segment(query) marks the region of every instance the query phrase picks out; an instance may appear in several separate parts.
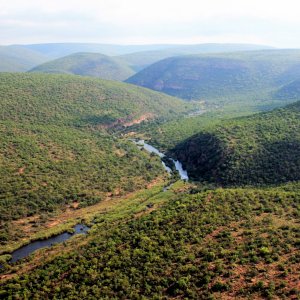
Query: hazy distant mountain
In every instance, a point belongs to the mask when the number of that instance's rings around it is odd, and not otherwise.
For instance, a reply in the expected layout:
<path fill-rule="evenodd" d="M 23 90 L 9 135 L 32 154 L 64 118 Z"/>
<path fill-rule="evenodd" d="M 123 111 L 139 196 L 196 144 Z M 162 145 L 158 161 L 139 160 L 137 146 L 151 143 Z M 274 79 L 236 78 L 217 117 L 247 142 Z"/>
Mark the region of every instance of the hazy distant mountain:
<path fill-rule="evenodd" d="M 293 81 L 290 83 L 286 85 L 281 88 L 274 94 L 274 98 L 277 99 L 299 100 L 300 100 L 300 79 L 297 80 Z"/>
<path fill-rule="evenodd" d="M 117 80 L 121 81 L 126 79 L 135 73 L 128 66 L 117 58 L 110 57 L 105 55 L 94 53 L 77 53 L 71 55 L 48 62 L 47 62 L 32 69 L 31 72 L 53 73 L 62 74 L 71 74 L 78 75 L 89 76 L 112 80 Z"/>
<path fill-rule="evenodd" d="M 268 46 L 247 44 L 207 44 L 191 45 L 169 44 L 139 45 L 116 45 L 108 44 L 86 43 L 47 43 L 43 44 L 39 44 L 21 45 L 28 49 L 36 51 L 52 58 L 56 58 L 79 52 L 86 52 L 101 53 L 107 55 L 122 55 L 143 52 L 162 51 L 167 50 L 167 57 L 172 56 L 175 54 L 189 54 L 213 52 L 225 52 L 267 49 L 272 48 Z"/>
<path fill-rule="evenodd" d="M 79 52 L 86 52 L 101 53 L 107 55 L 121 55 L 141 51 L 149 51 L 165 49 L 174 47 L 177 45 L 113 45 L 107 44 L 85 43 L 47 43 L 45 44 L 39 44 L 23 45 L 28 49 L 30 49 L 46 55 L 52 58 L 56 58 Z"/>
<path fill-rule="evenodd" d="M 247 44 L 229 44 L 213 43 L 208 44 L 188 45 L 175 45 L 172 47 L 166 49 L 150 51 L 145 51 L 127 54 L 120 56 L 123 60 L 125 60 L 134 70 L 139 71 L 148 66 L 158 61 L 169 57 L 185 55 L 193 54 L 212 53 L 232 52 L 239 51 L 250 51 L 266 49 L 270 49 L 273 47 L 261 45 Z"/>
<path fill-rule="evenodd" d="M 28 70 L 35 66 L 44 62 L 48 60 L 46 56 L 40 53 L 22 46 L 0 46 L 0 72 L 23 72 Z"/>
<path fill-rule="evenodd" d="M 300 50 L 265 50 L 261 51 L 255 51 L 215 54 L 184 56 L 168 58 L 158 62 L 150 66 L 136 74 L 127 80 L 128 82 L 179 97 L 186 99 L 214 99 L 220 97 L 245 94 L 253 92 L 258 92 L 277 89 L 283 84 L 287 84 L 293 79 L 299 78 L 299 69 L 293 67 L 300 64 Z M 288 72 L 289 76 L 282 76 Z"/>
<path fill-rule="evenodd" d="M 268 48 L 268 46 L 251 45 L 241 44 L 213 44 L 191 45 L 117 45 L 86 43 L 47 43 L 45 44 L 15 45 L 9 46 L 0 46 L 0 71 L 23 72 L 49 60 L 59 58 L 80 52 L 99 53 L 111 56 L 119 56 L 123 60 L 125 64 L 129 64 L 136 71 L 164 58 L 176 55 L 189 54 L 208 52 L 215 52 L 262 49 L 263 48 Z M 130 55 L 122 57 L 126 54 Z"/>

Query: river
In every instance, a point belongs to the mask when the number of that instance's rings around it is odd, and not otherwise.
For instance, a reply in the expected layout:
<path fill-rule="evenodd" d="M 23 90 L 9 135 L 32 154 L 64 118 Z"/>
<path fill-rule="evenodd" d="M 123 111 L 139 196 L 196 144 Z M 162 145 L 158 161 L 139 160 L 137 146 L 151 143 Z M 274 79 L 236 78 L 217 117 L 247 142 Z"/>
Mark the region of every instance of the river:
<path fill-rule="evenodd" d="M 10 259 L 9 263 L 14 263 L 21 259 L 29 256 L 30 254 L 39 249 L 47 247 L 50 247 L 57 243 L 61 243 L 69 239 L 73 236 L 77 234 L 86 234 L 90 228 L 87 226 L 83 224 L 78 224 L 73 227 L 74 233 L 64 232 L 58 235 L 53 236 L 47 239 L 34 241 L 18 249 L 11 253 L 12 258 Z"/>
<path fill-rule="evenodd" d="M 10 259 L 9 263 L 14 263 L 23 258 L 28 257 L 32 253 L 37 250 L 42 248 L 49 247 L 57 243 L 61 243 L 69 239 L 73 236 L 77 234 L 86 234 L 90 228 L 88 226 L 81 224 L 77 224 L 74 228 L 74 233 L 64 232 L 55 236 L 53 236 L 47 239 L 34 241 L 18 249 L 11 253 L 12 258 Z M 161 158 L 167 157 L 156 148 L 142 140 L 132 140 L 135 144 L 143 148 L 150 153 L 153 153 L 157 155 Z M 182 180 L 188 180 L 189 178 L 186 170 L 184 170 L 181 163 L 177 160 L 170 158 L 179 174 Z M 172 173 L 172 170 L 162 161 L 163 166 L 168 173 Z M 169 189 L 167 187 L 165 190 Z"/>
<path fill-rule="evenodd" d="M 153 153 L 157 155 L 162 159 L 162 158 L 166 157 L 165 155 L 156 148 L 149 144 L 145 143 L 145 141 L 143 140 L 139 140 L 137 141 L 133 140 L 137 145 L 143 147 L 144 149 L 150 153 Z M 177 160 L 175 161 L 174 159 L 170 158 L 179 174 L 181 179 L 187 181 L 189 178 L 186 170 L 184 170 L 182 164 Z M 162 160 L 162 163 L 165 169 L 168 173 L 171 173 L 172 171 Z"/>

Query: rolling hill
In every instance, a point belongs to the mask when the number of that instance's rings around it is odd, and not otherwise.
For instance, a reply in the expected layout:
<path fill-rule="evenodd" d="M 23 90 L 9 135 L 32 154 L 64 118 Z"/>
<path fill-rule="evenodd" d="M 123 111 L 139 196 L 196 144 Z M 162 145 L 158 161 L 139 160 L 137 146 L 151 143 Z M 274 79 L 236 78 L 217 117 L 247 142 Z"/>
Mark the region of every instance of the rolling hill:
<path fill-rule="evenodd" d="M 181 100 L 122 83 L 69 75 L 21 74 L 1 73 L 0 78 L 0 100 L 1 104 L 0 123 L 0 166 L 0 214 L 1 218 L 0 243 L 7 243 L 22 238 L 23 232 L 16 232 L 12 220 L 35 215 L 42 215 L 46 217 L 58 209 L 62 209 L 75 201 L 81 206 L 86 206 L 100 201 L 111 195 L 126 193 L 143 187 L 153 179 L 164 173 L 159 159 L 155 157 L 150 158 L 130 142 L 118 139 L 108 132 L 109 128 L 126 126 L 150 119 L 168 118 L 186 111 L 187 107 Z"/>
<path fill-rule="evenodd" d="M 105 55 L 94 53 L 77 53 L 61 58 L 57 59 L 53 61 L 47 62 L 32 69 L 30 72 L 50 73 L 65 74 L 70 74 L 86 76 L 96 77 L 104 79 L 122 81 L 126 79 L 130 76 L 134 74 L 133 70 L 116 58 L 110 57 Z"/>
<path fill-rule="evenodd" d="M 262 50 L 260 51 L 239 52 L 231 53 L 184 56 L 168 58 L 158 62 L 139 72 L 127 80 L 127 82 L 159 91 L 188 100 L 200 100 L 213 101 L 217 102 L 217 100 L 230 101 L 246 98 L 246 100 L 265 99 L 272 99 L 273 93 L 283 85 L 299 78 L 299 70 L 294 67 L 300 64 L 300 50 Z"/>
<path fill-rule="evenodd" d="M 45 62 L 80 52 L 91 53 L 102 53 L 109 56 L 121 56 L 110 59 L 117 61 L 125 66 L 129 64 L 135 71 L 141 69 L 140 65 L 145 66 L 164 58 L 176 55 L 199 53 L 211 51 L 216 52 L 218 48 L 221 51 L 232 51 L 240 49 L 248 50 L 257 49 L 268 48 L 267 46 L 236 44 L 229 45 L 223 44 L 184 45 L 114 45 L 104 44 L 82 43 L 50 43 L 46 44 L 13 45 L 7 46 L 0 46 L 0 72 L 25 72 Z"/>
<path fill-rule="evenodd" d="M 294 104 L 270 112 L 257 114 L 252 116 L 229 120 L 208 128 L 200 133 L 183 142 L 175 147 L 172 152 L 183 164 L 189 172 L 190 176 L 198 180 L 212 182 L 224 185 L 245 185 L 268 184 L 277 184 L 290 181 L 295 181 L 300 180 L 300 100 Z"/>
<path fill-rule="evenodd" d="M 27 49 L 26 47 L 18 46 L 0 46 L 0 72 L 24 72 L 28 70 L 37 65 L 49 60 L 47 56 L 33 50 Z"/>
<path fill-rule="evenodd" d="M 148 52 L 165 50 L 175 52 L 171 49 L 175 49 L 176 53 L 180 52 L 185 54 L 198 53 L 198 51 L 207 52 L 224 52 L 231 51 L 269 49 L 270 46 L 246 44 L 211 44 L 189 45 L 172 44 L 128 45 L 101 44 L 95 43 L 45 43 L 43 44 L 35 44 L 21 45 L 29 49 L 35 51 L 52 58 L 57 58 L 80 52 L 85 52 L 102 53 L 111 56 L 124 55 L 138 52 Z"/>
<path fill-rule="evenodd" d="M 0 246 L 0 298 L 7 299 L 247 299 L 297 299 L 299 295 L 299 232 L 300 102 L 271 112 L 216 123 L 210 115 L 207 120 L 196 120 L 190 133 L 198 126 L 206 129 L 179 145 L 170 153 L 182 160 L 192 177 L 210 183 L 171 182 L 163 177 L 161 162 L 157 157 L 146 153 L 127 141 L 111 134 L 110 127 L 128 126 L 145 119 L 157 120 L 170 118 L 171 127 L 191 105 L 181 100 L 128 84 L 69 75 L 28 74 L 0 74 L 0 99 L 1 103 L 0 124 Z M 44 248 L 13 264 L 9 263 L 10 253 L 17 243 L 25 243 L 32 239 L 43 238 L 68 229 L 79 221 L 91 227 L 87 235 L 79 234 L 67 241 Z M 188 118 L 181 118 L 179 137 L 184 136 Z M 236 188 L 216 187 L 215 184 L 240 185 Z M 263 184 L 268 186 L 241 188 L 245 184 Z M 177 134 L 170 129 L 165 132 Z"/>
<path fill-rule="evenodd" d="M 43 44 L 35 44 L 21 45 L 27 48 L 48 56 L 54 59 L 76 53 L 83 52 L 102 53 L 106 55 L 111 56 L 123 55 L 135 52 L 144 51 L 151 51 L 164 49 L 168 48 L 172 48 L 172 45 L 136 45 L 120 45 L 110 44 L 88 43 L 45 43 Z"/>
<path fill-rule="evenodd" d="M 272 47 L 260 45 L 246 44 L 235 44 L 209 43 L 207 44 L 183 45 L 175 45 L 172 47 L 160 50 L 144 51 L 133 53 L 125 54 L 119 57 L 128 63 L 135 71 L 139 71 L 150 65 L 166 58 L 177 56 L 197 54 L 206 53 L 222 53 L 227 52 L 250 51 L 266 49 L 270 49 Z"/>
<path fill-rule="evenodd" d="M 128 84 L 77 76 L 40 74 L 36 73 L 16 74 L 2 73 L 0 77 L 1 112 L 0 117 L 1 121 L 9 120 L 19 122 L 27 122 L 37 124 L 50 124 L 48 123 L 78 126 L 85 126 L 94 125 L 99 127 L 104 126 L 112 126 L 116 124 L 122 125 L 132 122 L 136 122 L 147 113 L 147 119 L 166 118 L 180 114 L 190 107 L 189 104 L 185 103 L 179 99 L 168 96 Z"/>

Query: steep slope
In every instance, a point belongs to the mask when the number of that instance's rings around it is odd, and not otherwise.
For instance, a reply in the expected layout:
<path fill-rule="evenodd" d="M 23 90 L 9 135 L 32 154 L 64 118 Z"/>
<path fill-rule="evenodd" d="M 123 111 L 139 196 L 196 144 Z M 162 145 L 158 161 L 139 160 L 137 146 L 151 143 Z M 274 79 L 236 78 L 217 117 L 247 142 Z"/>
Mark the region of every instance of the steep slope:
<path fill-rule="evenodd" d="M 24 72 L 30 69 L 35 66 L 40 64 L 48 60 L 48 57 L 40 53 L 33 50 L 27 49 L 26 47 L 16 46 L 0 46 L 0 72 Z"/>
<path fill-rule="evenodd" d="M 117 195 L 143 187 L 158 176 L 164 174 L 159 158 L 149 156 L 139 150 L 132 143 L 120 140 L 108 133 L 106 129 L 111 127 L 126 126 L 143 120 L 170 117 L 186 110 L 185 105 L 179 100 L 122 83 L 65 75 L 25 74 L 16 74 L 2 73 L 0 77 L 0 101 L 1 105 L 0 122 L 0 213 L 1 220 L 0 243 L 7 243 L 22 238 L 23 232 L 15 232 L 12 220 L 33 215 L 38 216 L 42 214 L 46 217 L 57 210 L 66 208 L 73 201 L 83 207 L 100 201 L 110 195 Z"/>
<path fill-rule="evenodd" d="M 100 54 L 94 53 L 77 53 L 71 55 L 48 62 L 33 68 L 30 72 L 50 73 L 65 74 L 70 74 L 86 76 L 96 77 L 104 79 L 122 81 L 126 79 L 130 76 L 134 74 L 133 70 L 116 58 L 114 58 Z"/>
<path fill-rule="evenodd" d="M 166 58 L 177 56 L 197 54 L 206 53 L 221 53 L 225 52 L 246 51 L 250 51 L 266 49 L 272 48 L 268 46 L 247 44 L 221 44 L 208 43 L 210 44 L 182 45 L 175 45 L 172 47 L 166 49 L 150 51 L 145 51 L 126 54 L 119 57 L 128 63 L 135 71 L 139 71 L 152 64 Z"/>
<path fill-rule="evenodd" d="M 200 55 L 194 56 L 184 56 L 169 58 L 156 63 L 141 71 L 127 80 L 128 82 L 189 100 L 193 99 L 197 100 L 202 99 L 210 101 L 214 101 L 219 98 L 228 98 L 233 97 L 232 101 L 236 98 L 244 98 L 248 95 L 256 94 L 254 98 L 264 98 L 267 92 L 267 97 L 272 98 L 271 91 L 278 89 L 281 85 L 289 83 L 292 79 L 298 79 L 298 71 L 294 66 L 300 63 L 300 50 L 266 50 L 264 51 L 258 51 Z M 288 71 L 289 77 L 282 76 Z"/>
<path fill-rule="evenodd" d="M 300 180 L 300 101 L 285 108 L 266 113 L 257 114 L 250 117 L 239 118 L 223 122 L 217 126 L 213 126 L 180 144 L 172 151 L 183 163 L 192 177 L 200 180 L 218 183 L 226 185 L 255 184 L 272 184 L 296 180 Z"/>

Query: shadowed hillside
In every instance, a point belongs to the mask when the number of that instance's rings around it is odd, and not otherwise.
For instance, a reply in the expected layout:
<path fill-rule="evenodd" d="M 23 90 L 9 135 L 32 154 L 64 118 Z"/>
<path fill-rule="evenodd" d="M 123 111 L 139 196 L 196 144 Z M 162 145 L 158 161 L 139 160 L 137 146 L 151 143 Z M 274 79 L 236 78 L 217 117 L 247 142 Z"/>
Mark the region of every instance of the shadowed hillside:
<path fill-rule="evenodd" d="M 232 53 L 199 55 L 174 57 L 165 59 L 154 64 L 136 74 L 127 80 L 128 82 L 162 92 L 188 100 L 203 100 L 216 102 L 219 98 L 227 102 L 233 102 L 241 99 L 248 100 L 258 99 L 262 100 L 266 98 L 272 99 L 272 93 L 284 84 L 288 84 L 291 80 L 299 79 L 299 70 L 294 67 L 300 63 L 300 50 L 265 50 L 263 51 L 240 52 Z"/>
<path fill-rule="evenodd" d="M 203 181 L 214 182 L 227 185 L 254 184 L 272 184 L 289 181 L 300 180 L 300 101 L 285 108 L 272 111 L 273 112 L 263 113 L 252 116 L 225 121 L 218 125 L 209 128 L 180 144 L 172 151 L 183 163 L 192 177 Z"/>

